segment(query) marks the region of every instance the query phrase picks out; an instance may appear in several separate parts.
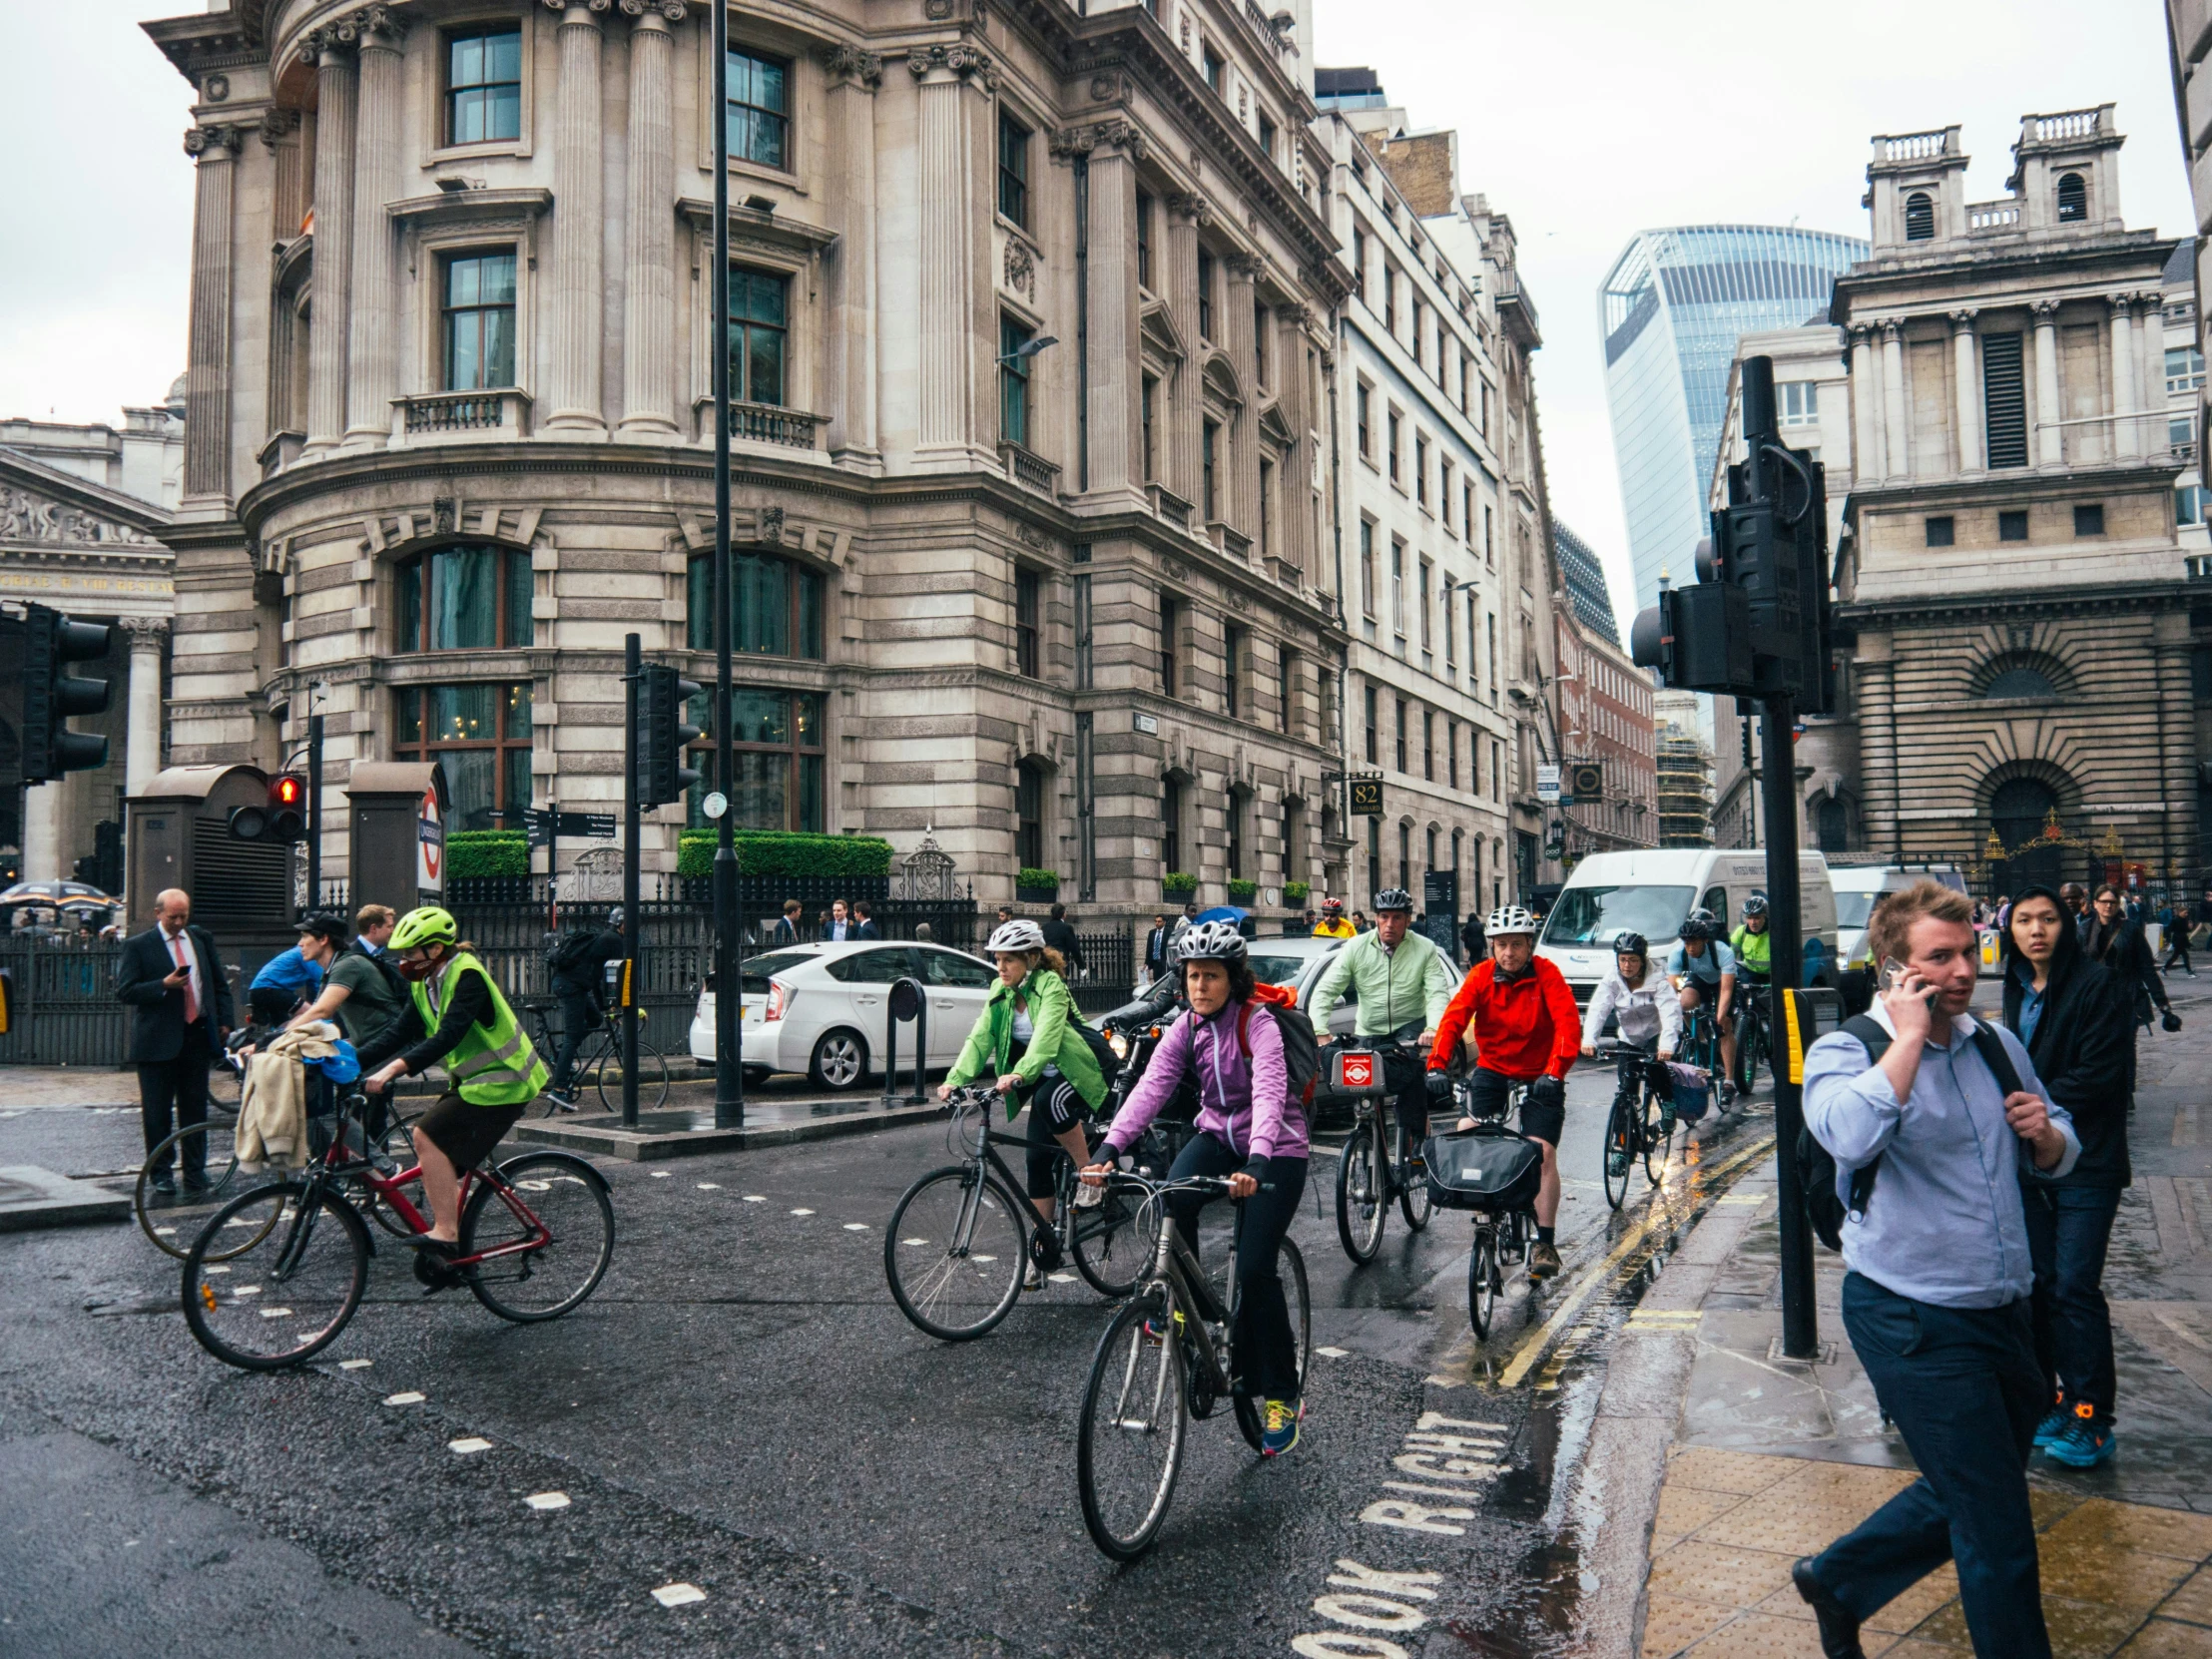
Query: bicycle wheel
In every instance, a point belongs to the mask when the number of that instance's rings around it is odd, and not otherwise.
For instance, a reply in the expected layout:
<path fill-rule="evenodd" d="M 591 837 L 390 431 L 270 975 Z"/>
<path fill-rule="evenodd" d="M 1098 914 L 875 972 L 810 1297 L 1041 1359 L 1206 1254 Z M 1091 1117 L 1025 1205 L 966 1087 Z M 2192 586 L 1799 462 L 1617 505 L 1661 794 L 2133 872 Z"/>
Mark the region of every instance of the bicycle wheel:
<path fill-rule="evenodd" d="M 1617 1092 L 1610 1108 L 1604 1142 L 1603 1181 L 1605 1194 L 1610 1208 L 1617 1211 L 1621 1208 L 1627 1189 L 1629 1167 L 1636 1150 L 1630 1104 Z"/>
<path fill-rule="evenodd" d="M 1763 1033 L 1757 1022 L 1747 1018 L 1742 1024 L 1732 1080 L 1739 1096 L 1749 1097 L 1755 1087 L 1761 1055 L 1760 1051 Z"/>
<path fill-rule="evenodd" d="M 1387 1217 L 1382 1191 L 1382 1170 L 1385 1166 L 1381 1154 L 1379 1127 L 1372 1121 L 1358 1124 L 1341 1151 L 1337 1187 L 1337 1218 L 1341 1241 L 1349 1258 L 1359 1266 L 1372 1262 L 1379 1250 Z"/>
<path fill-rule="evenodd" d="M 1647 1087 L 1641 1096 L 1641 1120 L 1639 1126 L 1643 1149 L 1643 1161 L 1649 1183 L 1654 1189 L 1661 1184 L 1671 1153 L 1673 1122 L 1668 1102 L 1654 1089 Z"/>
<path fill-rule="evenodd" d="M 207 1218 L 239 1191 L 234 1123 L 226 1121 L 187 1126 L 174 1132 L 151 1152 L 139 1172 L 133 1190 L 133 1213 L 143 1233 L 158 1249 L 178 1260 L 186 1259 Z M 174 1180 L 186 1167 L 205 1172 L 205 1182 L 188 1187 L 179 1179 L 175 1193 L 163 1193 L 152 1185 L 157 1168 L 168 1165 Z M 234 1240 L 232 1244 L 242 1249 L 251 1242 Z"/>
<path fill-rule="evenodd" d="M 883 1238 L 886 1282 L 900 1310 L 920 1330 L 943 1341 L 968 1341 L 985 1335 L 1003 1319 L 1020 1296 L 1029 1228 L 1021 1212 L 1030 1207 L 978 1164 L 945 1165 L 918 1178 L 899 1199 Z"/>
<path fill-rule="evenodd" d="M 535 1323 L 558 1318 L 580 1306 L 595 1290 L 610 1263 L 614 1244 L 614 1217 L 605 1178 L 585 1160 L 565 1152 L 545 1151 L 521 1155 L 497 1166 L 502 1185 L 479 1177 L 463 1211 L 459 1232 L 460 1256 L 509 1250 L 466 1271 L 469 1288 L 487 1310 L 513 1323 Z"/>
<path fill-rule="evenodd" d="M 1283 1288 L 1296 1355 L 1296 1371 L 1302 1395 L 1308 1370 L 1310 1351 L 1310 1304 L 1303 1258 L 1294 1241 L 1285 1236 L 1278 1250 L 1278 1272 Z M 1234 1413 L 1244 1436 L 1254 1451 L 1261 1450 L 1264 1426 L 1258 1398 L 1243 1390 L 1233 1393 Z"/>
<path fill-rule="evenodd" d="M 1468 1283 L 1468 1307 L 1470 1326 L 1477 1341 L 1486 1340 L 1490 1330 L 1496 1302 L 1501 1286 L 1498 1275 L 1495 1234 L 1488 1225 L 1477 1225 L 1469 1258 Z"/>
<path fill-rule="evenodd" d="M 311 1190 L 305 1181 L 285 1180 L 258 1187 L 239 1196 L 216 1215 L 187 1256 L 182 1275 L 182 1306 L 193 1336 L 212 1356 L 248 1371 L 273 1371 L 303 1363 L 334 1340 L 358 1307 L 365 1285 L 369 1248 L 366 1226 L 350 1205 L 334 1193 Z M 218 1261 L 211 1247 L 235 1232 L 245 1232 L 253 1242 Z"/>
<path fill-rule="evenodd" d="M 1409 1230 L 1417 1233 L 1425 1229 L 1431 1217 L 1431 1199 L 1424 1173 L 1417 1173 L 1412 1166 L 1420 1148 L 1411 1144 L 1405 1126 L 1400 1122 L 1395 1131 L 1396 1149 L 1395 1169 L 1398 1179 L 1397 1196 L 1400 1213 Z"/>
<path fill-rule="evenodd" d="M 1124 1192 L 1109 1191 L 1097 1206 L 1077 1210 L 1072 1250 L 1075 1266 L 1086 1282 L 1102 1296 L 1117 1300 L 1129 1296 L 1153 1256 L 1157 1242 L 1156 1227 L 1137 1227 L 1140 1206 Z M 1158 1216 L 1157 1207 L 1148 1213 Z"/>
<path fill-rule="evenodd" d="M 1148 1338 L 1146 1320 L 1170 1329 L 1173 1315 L 1167 1296 L 1155 1295 L 1124 1306 L 1109 1324 L 1095 1351 L 1079 1420 L 1077 1474 L 1086 1529 L 1099 1549 L 1114 1561 L 1132 1561 L 1151 1547 L 1166 1516 L 1179 1471 L 1188 1420 L 1187 1383 L 1179 1341 Z"/>
<path fill-rule="evenodd" d="M 637 1072 L 640 1110 L 659 1110 L 666 1105 L 669 1087 L 669 1074 L 666 1059 L 641 1031 L 637 1047 Z M 594 1068 L 597 1092 L 603 1108 L 613 1113 L 623 1108 L 624 1069 L 621 1043 L 618 1036 L 609 1042 L 603 1055 Z"/>

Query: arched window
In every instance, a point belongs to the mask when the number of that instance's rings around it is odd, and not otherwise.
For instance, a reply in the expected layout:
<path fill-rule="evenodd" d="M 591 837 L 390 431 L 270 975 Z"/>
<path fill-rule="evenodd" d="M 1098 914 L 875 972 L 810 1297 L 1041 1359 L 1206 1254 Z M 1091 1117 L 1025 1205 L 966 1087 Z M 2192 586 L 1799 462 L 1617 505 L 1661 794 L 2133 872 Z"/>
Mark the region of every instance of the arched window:
<path fill-rule="evenodd" d="M 824 580 L 819 574 L 772 554 L 746 550 L 732 552 L 733 648 L 738 654 L 824 659 Z M 692 557 L 689 568 L 687 644 L 694 650 L 714 649 L 712 554 Z"/>
<path fill-rule="evenodd" d="M 1816 833 L 1819 846 L 1824 853 L 1849 850 L 1849 815 L 1846 803 L 1837 797 L 1823 798 L 1818 804 L 1816 812 Z"/>
<path fill-rule="evenodd" d="M 1913 192 L 1907 199 L 1905 209 L 1906 240 L 1911 241 L 1933 240 L 1935 233 L 1935 217 L 1932 197 L 1927 192 Z"/>
<path fill-rule="evenodd" d="M 2035 668 L 2023 665 L 2015 665 L 2004 669 L 1991 680 L 1983 695 L 1991 699 L 2020 698 L 2051 699 L 2059 695 L 2057 688 L 2047 675 Z"/>
<path fill-rule="evenodd" d="M 2082 176 L 2077 173 L 2067 173 L 2059 179 L 2056 192 L 2057 216 L 2060 223 L 2081 222 L 2087 219 L 2086 187 Z"/>
<path fill-rule="evenodd" d="M 396 566 L 397 606 L 394 647 L 399 652 L 524 648 L 532 644 L 530 554 L 520 549 L 465 545 L 440 548 L 403 560 Z"/>
<path fill-rule="evenodd" d="M 688 823 L 695 829 L 710 825 L 702 807 L 709 792 L 724 792 L 738 828 L 819 832 L 826 830 L 824 699 L 818 694 L 741 687 L 734 689 L 732 777 L 727 786 L 718 780 L 712 691 L 693 699 L 686 720 L 702 732 L 689 754 L 689 764 L 701 773 L 701 782 L 689 792 Z"/>
<path fill-rule="evenodd" d="M 1993 795 L 1991 806 L 1992 827 L 2006 847 L 2015 850 L 2041 836 L 2046 823 L 2058 805 L 2056 793 L 2047 785 L 2033 778 L 2015 778 L 2002 783 Z"/>

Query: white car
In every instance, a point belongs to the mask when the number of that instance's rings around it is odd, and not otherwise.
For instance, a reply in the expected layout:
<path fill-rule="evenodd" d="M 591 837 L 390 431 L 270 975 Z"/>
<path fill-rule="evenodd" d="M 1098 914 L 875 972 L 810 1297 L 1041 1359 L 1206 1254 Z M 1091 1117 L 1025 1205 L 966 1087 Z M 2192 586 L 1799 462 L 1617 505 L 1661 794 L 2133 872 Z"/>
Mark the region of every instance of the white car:
<path fill-rule="evenodd" d="M 935 944 L 897 941 L 800 944 L 747 958 L 743 965 L 742 1036 L 745 1073 L 754 1082 L 777 1072 L 805 1072 L 818 1087 L 840 1090 L 862 1087 L 872 1070 L 879 1074 L 885 1047 L 888 993 L 898 979 L 911 976 L 923 986 L 926 996 L 928 1065 L 941 1068 L 952 1065 L 996 981 L 995 969 L 972 955 Z M 688 1040 L 693 1059 L 711 1068 L 716 1058 L 717 991 L 709 987 L 700 994 Z M 914 1033 L 911 1024 L 901 1027 L 898 1063 L 902 1071 L 911 1064 Z"/>
<path fill-rule="evenodd" d="M 1330 960 L 1349 940 L 1329 937 L 1297 937 L 1252 940 L 1248 952 L 1256 979 L 1298 991 L 1300 1007 L 1313 1019 L 1312 994 Z M 1317 1033 L 1326 1028 L 1341 1037 L 1351 1034 L 1356 1018 L 1356 1003 L 1349 991 L 1325 1020 L 1315 1018 Z"/>

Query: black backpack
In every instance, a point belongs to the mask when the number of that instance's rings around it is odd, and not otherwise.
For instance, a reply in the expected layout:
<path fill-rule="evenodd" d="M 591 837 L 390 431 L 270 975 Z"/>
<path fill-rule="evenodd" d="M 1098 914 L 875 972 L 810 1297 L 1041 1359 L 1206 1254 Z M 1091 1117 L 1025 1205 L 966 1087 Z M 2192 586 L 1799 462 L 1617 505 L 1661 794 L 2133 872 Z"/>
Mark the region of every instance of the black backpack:
<path fill-rule="evenodd" d="M 1841 1251 L 1841 1229 L 1848 1217 L 1865 1215 L 1881 1163 L 1881 1156 L 1851 1174 L 1848 1199 L 1838 1192 L 1838 1167 L 1831 1153 L 1801 1124 L 1795 1149 L 1795 1162 L 1811 1225 L 1820 1243 L 1831 1251 Z M 1975 1016 L 1973 1042 L 2006 1096 L 2021 1089 L 2020 1079 L 1996 1031 Z M 1859 1015 L 1845 1021 L 1840 1029 L 1864 1045 L 1874 1066 L 1880 1064 L 1892 1042 L 1891 1033 L 1870 1015 Z"/>
<path fill-rule="evenodd" d="M 1309 1016 L 1297 1007 L 1251 998 L 1244 1002 L 1238 1025 L 1240 1048 L 1249 1065 L 1252 1055 L 1248 1026 L 1254 1009 L 1263 1009 L 1274 1017 L 1279 1030 L 1287 1076 L 1287 1092 L 1289 1103 L 1303 1110 L 1309 1106 L 1321 1069 L 1317 1036 Z"/>
<path fill-rule="evenodd" d="M 587 928 L 569 931 L 545 949 L 545 960 L 550 979 L 576 979 L 590 963 L 593 949 L 599 936 L 596 930 Z"/>

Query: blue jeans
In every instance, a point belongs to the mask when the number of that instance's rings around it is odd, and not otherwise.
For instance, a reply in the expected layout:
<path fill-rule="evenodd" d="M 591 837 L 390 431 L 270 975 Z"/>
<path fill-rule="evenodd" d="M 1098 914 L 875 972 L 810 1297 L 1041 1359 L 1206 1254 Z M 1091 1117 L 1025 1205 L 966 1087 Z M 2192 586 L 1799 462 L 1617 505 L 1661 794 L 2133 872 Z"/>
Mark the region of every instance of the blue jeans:
<path fill-rule="evenodd" d="M 2033 1271 L 2032 1314 L 2035 1353 L 2045 1383 L 2046 1402 L 2060 1386 L 2069 1401 L 2087 1400 L 2103 1419 L 2110 1420 L 2117 1399 L 2114 1352 L 2108 1308 L 2100 1284 L 2121 1193 L 2118 1189 L 2057 1185 L 2022 1190 L 2022 1204 Z"/>
<path fill-rule="evenodd" d="M 1955 1561 L 1963 1612 L 1976 1654 L 1989 1659 L 2048 1659 L 2051 1652 L 2040 1605 L 2037 1547 L 2025 1476 L 2035 1426 L 2048 1400 L 2035 1363 L 2027 1299 L 1989 1310 L 1948 1309 L 1912 1301 L 1854 1272 L 1844 1281 L 1843 1316 L 1855 1350 L 1923 1475 L 1812 1562 L 1813 1577 L 1847 1610 L 1864 1620 L 1945 1561 Z"/>

